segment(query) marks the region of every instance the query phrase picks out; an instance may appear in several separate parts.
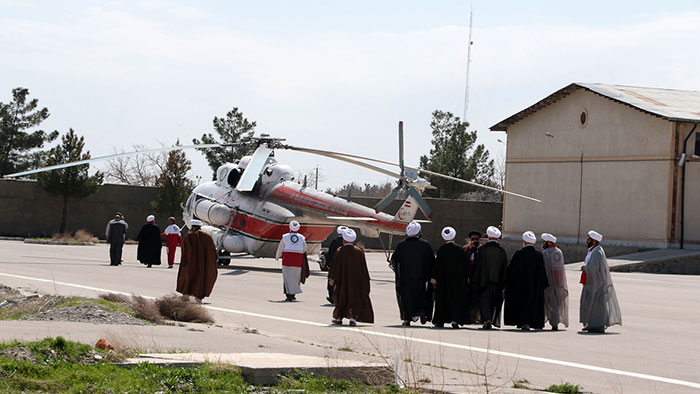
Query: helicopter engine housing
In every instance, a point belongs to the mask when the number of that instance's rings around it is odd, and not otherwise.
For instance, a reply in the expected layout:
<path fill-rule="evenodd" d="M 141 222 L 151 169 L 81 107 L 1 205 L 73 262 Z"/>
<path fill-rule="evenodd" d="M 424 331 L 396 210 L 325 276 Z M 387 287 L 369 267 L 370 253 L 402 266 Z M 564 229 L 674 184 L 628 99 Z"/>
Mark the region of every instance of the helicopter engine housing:
<path fill-rule="evenodd" d="M 195 216 L 215 226 L 226 226 L 231 219 L 232 215 L 231 209 L 228 206 L 205 199 L 201 199 L 193 203 L 192 211 Z"/>

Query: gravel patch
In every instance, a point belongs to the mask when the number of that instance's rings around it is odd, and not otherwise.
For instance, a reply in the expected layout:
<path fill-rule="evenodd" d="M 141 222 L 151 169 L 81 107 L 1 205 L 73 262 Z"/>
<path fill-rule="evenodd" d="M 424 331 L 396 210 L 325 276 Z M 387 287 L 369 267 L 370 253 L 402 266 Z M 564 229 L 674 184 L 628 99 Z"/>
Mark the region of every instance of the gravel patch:
<path fill-rule="evenodd" d="M 132 325 L 138 325 L 140 326 L 156 324 L 135 318 L 123 312 L 108 310 L 98 305 L 86 303 L 72 306 L 64 307 L 43 311 L 27 317 L 23 320 L 56 321 L 101 324 Z"/>

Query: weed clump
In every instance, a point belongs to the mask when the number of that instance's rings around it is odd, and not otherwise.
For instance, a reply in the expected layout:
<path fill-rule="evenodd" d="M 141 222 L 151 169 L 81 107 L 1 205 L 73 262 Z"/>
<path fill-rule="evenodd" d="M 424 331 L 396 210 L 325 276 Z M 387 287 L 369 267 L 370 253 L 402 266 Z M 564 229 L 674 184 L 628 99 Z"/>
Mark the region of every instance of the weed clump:
<path fill-rule="evenodd" d="M 547 392 L 565 394 L 583 394 L 583 387 L 579 385 L 575 385 L 567 382 L 563 382 L 563 383 L 555 385 L 551 385 L 544 390 Z"/>
<path fill-rule="evenodd" d="M 201 305 L 194 302 L 187 296 L 181 296 L 174 294 L 167 295 L 154 300 L 148 299 L 137 295 L 127 296 L 119 294 L 110 293 L 108 294 L 101 294 L 100 298 L 111 301 L 130 305 L 133 309 L 137 317 L 159 324 L 164 324 L 166 320 L 170 320 L 183 322 L 206 323 L 212 323 L 213 319 L 208 311 Z"/>

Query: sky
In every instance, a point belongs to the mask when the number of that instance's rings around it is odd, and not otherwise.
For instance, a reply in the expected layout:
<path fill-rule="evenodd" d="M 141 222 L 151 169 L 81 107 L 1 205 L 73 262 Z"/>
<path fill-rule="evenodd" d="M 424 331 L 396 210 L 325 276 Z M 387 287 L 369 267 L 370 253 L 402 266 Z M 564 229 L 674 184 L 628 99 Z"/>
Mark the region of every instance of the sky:
<path fill-rule="evenodd" d="M 434 110 L 450 111 L 462 119 L 464 112 L 470 8 L 473 14 L 468 121 L 495 160 L 504 160 L 506 134 L 490 132 L 489 127 L 573 82 L 591 82 L 700 91 L 700 4 L 696 1 L 589 1 L 577 3 L 558 1 L 365 1 L 339 2 L 302 0 L 292 1 L 109 1 L 72 0 L 60 1 L 0 0 L 0 102 L 10 102 L 12 88 L 23 86 L 52 114 L 40 127 L 65 133 L 71 128 L 84 137 L 93 158 L 140 145 L 150 147 L 173 144 L 178 138 L 184 145 L 212 130 L 212 120 L 237 106 L 250 121 L 257 121 L 256 131 L 287 139 L 289 144 L 398 161 L 397 122 L 404 121 L 406 164 L 418 166 L 420 156 L 428 154 L 431 147 L 430 119 Z M 375 183 L 387 181 L 386 176 L 327 159 L 301 153 L 280 151 L 276 158 L 303 174 L 320 167 L 319 189 L 336 188 L 350 182 Z M 211 171 L 199 151 L 186 152 L 193 165 L 192 178 L 210 179 Z"/>

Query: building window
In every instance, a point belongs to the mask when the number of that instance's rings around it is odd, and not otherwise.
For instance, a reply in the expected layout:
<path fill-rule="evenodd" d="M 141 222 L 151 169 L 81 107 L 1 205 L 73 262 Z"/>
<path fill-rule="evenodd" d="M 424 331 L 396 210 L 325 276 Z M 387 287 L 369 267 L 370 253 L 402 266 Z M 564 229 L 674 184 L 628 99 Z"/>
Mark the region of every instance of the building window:
<path fill-rule="evenodd" d="M 586 108 L 582 109 L 579 115 L 579 124 L 581 128 L 585 128 L 587 124 L 588 120 L 588 113 Z"/>

